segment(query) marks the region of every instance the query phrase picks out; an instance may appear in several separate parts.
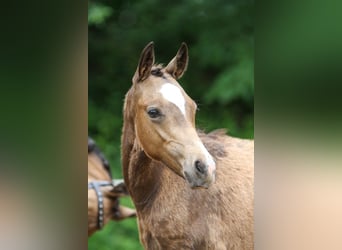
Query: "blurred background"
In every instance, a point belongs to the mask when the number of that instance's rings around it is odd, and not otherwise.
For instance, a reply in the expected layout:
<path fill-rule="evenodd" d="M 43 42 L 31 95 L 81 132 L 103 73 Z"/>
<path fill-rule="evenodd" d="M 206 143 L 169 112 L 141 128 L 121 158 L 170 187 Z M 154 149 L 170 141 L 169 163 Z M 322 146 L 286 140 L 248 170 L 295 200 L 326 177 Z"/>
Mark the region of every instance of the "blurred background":
<path fill-rule="evenodd" d="M 88 5 L 88 36 L 89 74 L 88 97 L 88 133 L 97 143 L 109 160 L 115 178 L 122 178 L 120 159 L 120 141 L 122 122 L 122 112 L 124 96 L 131 85 L 131 80 L 137 66 L 141 51 L 148 42 L 155 41 L 156 62 L 166 65 L 175 55 L 181 43 L 186 42 L 189 48 L 189 64 L 187 72 L 179 82 L 192 99 L 197 102 L 199 109 L 196 119 L 198 128 L 208 131 L 217 128 L 226 128 L 231 135 L 243 138 L 254 138 L 254 23 L 253 16 L 254 2 L 249 0 L 230 1 L 218 0 L 158 1 L 154 0 L 134 1 L 123 0 L 109 1 L 91 0 Z M 102 230 L 94 234 L 88 241 L 88 249 L 142 249 L 139 240 L 136 219 L 128 219 L 121 222 L 111 222 Z M 122 204 L 133 206 L 129 199 L 123 199 Z"/>

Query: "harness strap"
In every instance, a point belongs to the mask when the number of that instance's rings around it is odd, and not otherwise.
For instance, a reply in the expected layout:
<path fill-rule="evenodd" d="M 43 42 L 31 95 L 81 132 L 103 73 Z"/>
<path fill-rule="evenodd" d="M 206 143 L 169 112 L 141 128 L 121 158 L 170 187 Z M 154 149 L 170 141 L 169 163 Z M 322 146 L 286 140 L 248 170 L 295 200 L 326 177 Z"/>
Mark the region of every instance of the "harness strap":
<path fill-rule="evenodd" d="M 107 186 L 113 186 L 113 182 L 107 181 L 93 181 L 89 183 L 88 184 L 88 189 L 94 189 L 96 193 L 98 202 L 98 212 L 97 225 L 98 229 L 101 229 L 103 227 L 104 217 L 104 208 L 103 199 L 103 195 L 101 191 L 100 187 Z"/>

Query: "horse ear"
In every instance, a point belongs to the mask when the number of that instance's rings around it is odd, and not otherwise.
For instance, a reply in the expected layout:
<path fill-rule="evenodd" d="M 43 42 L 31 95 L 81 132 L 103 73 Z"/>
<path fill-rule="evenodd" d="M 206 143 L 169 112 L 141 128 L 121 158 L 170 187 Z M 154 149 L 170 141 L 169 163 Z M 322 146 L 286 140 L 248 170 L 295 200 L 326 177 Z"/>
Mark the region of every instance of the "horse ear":
<path fill-rule="evenodd" d="M 139 63 L 137 69 L 133 78 L 133 82 L 137 82 L 145 80 L 150 74 L 152 66 L 153 66 L 155 60 L 154 51 L 154 43 L 152 42 L 150 42 L 143 50 L 140 57 Z"/>
<path fill-rule="evenodd" d="M 182 77 L 187 68 L 188 64 L 188 48 L 186 44 L 186 43 L 183 42 L 176 55 L 170 62 L 166 67 L 165 70 L 176 79 L 178 79 Z"/>

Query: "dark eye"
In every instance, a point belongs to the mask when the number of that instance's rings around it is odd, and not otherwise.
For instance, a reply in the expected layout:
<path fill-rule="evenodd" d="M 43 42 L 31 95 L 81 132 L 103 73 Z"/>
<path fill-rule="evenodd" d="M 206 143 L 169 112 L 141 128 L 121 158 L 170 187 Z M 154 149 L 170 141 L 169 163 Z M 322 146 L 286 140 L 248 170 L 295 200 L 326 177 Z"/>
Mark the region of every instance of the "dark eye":
<path fill-rule="evenodd" d="M 149 117 L 154 119 L 159 117 L 161 116 L 161 112 L 156 108 L 150 108 L 147 112 L 149 116 Z"/>

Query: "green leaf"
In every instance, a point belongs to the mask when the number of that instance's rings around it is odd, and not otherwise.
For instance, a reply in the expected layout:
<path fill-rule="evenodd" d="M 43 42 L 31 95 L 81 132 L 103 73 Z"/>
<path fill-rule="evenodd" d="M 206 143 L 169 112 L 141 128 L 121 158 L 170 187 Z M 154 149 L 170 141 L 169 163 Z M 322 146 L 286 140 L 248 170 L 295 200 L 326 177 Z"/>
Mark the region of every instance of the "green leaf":
<path fill-rule="evenodd" d="M 238 63 L 232 66 L 232 68 L 228 68 L 219 75 L 214 82 L 213 86 L 207 93 L 203 99 L 209 104 L 216 101 L 222 104 L 228 104 L 237 99 L 241 99 L 249 103 L 253 99 L 254 93 L 253 61 L 249 58 L 245 58 Z"/>
<path fill-rule="evenodd" d="M 88 10 L 88 24 L 91 25 L 99 25 L 103 23 L 112 13 L 113 12 L 112 8 L 96 3 L 98 4 L 90 4 Z"/>

